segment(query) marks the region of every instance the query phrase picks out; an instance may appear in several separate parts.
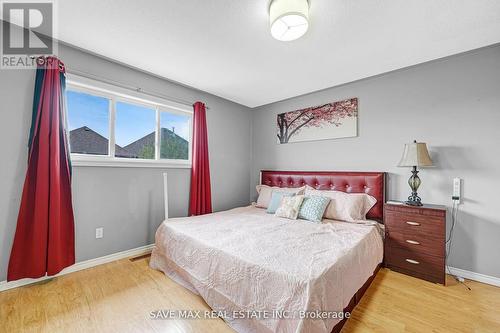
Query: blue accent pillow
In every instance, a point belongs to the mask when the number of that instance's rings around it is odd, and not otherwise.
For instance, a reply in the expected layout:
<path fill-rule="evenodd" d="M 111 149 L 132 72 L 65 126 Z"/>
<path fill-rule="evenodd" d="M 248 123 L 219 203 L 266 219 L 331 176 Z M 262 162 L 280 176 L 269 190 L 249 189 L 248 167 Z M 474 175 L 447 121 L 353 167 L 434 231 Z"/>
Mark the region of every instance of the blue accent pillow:
<path fill-rule="evenodd" d="M 300 208 L 298 218 L 308 220 L 314 222 L 321 222 L 323 218 L 324 213 L 330 201 L 330 197 L 318 196 L 308 196 L 304 198 L 304 199 Z"/>
<path fill-rule="evenodd" d="M 283 198 L 284 197 L 290 197 L 295 195 L 296 194 L 291 192 L 277 191 L 273 191 L 271 197 L 268 207 L 266 211 L 267 213 L 274 214 L 280 205 Z"/>

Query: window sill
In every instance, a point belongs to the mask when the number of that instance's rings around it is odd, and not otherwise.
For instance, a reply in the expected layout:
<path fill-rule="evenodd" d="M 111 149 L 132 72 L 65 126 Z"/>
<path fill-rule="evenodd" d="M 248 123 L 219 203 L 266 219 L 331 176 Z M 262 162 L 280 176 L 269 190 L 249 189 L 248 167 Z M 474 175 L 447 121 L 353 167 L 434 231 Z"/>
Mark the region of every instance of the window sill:
<path fill-rule="evenodd" d="M 191 169 L 191 162 L 186 161 L 166 160 L 168 161 L 154 160 L 144 160 L 108 158 L 83 158 L 79 156 L 77 157 L 71 156 L 71 163 L 73 167 L 113 167 L 136 168 L 158 168 L 181 169 Z"/>

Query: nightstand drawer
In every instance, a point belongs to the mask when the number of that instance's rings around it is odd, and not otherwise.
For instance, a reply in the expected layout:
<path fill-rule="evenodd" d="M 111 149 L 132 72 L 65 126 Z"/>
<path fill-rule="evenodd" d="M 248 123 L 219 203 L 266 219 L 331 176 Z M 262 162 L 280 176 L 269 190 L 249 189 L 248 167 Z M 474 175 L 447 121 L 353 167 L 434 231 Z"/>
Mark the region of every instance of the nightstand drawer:
<path fill-rule="evenodd" d="M 386 245 L 390 247 L 404 249 L 415 252 L 420 252 L 438 257 L 443 257 L 445 253 L 444 243 L 442 238 L 429 236 L 430 235 L 424 236 L 411 230 L 397 230 L 393 231 L 392 229 L 386 231 Z"/>
<path fill-rule="evenodd" d="M 444 239 L 445 235 L 444 230 L 445 230 L 444 219 L 439 217 L 405 213 L 402 213 L 390 211 L 386 211 L 385 222 L 386 227 L 391 231 L 406 232 L 412 233 L 421 237 L 434 237 L 440 239 Z"/>
<path fill-rule="evenodd" d="M 431 276 L 438 278 L 444 276 L 445 258 L 428 255 L 418 252 L 398 248 L 386 247 L 386 265 L 392 268 L 399 267 L 406 271 L 421 273 L 422 275 Z"/>

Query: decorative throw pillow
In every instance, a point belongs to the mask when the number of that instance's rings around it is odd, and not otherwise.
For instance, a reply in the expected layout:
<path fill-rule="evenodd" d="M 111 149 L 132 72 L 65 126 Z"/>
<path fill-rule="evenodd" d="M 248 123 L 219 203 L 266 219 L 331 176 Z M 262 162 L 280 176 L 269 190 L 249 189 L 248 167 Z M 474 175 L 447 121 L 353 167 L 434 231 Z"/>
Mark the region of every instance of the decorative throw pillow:
<path fill-rule="evenodd" d="M 339 191 L 330 191 L 316 190 L 308 185 L 304 193 L 308 196 L 312 196 L 314 195 L 327 197 L 331 199 L 325 211 L 325 218 L 343 221 L 354 222 L 360 220 L 365 220 L 367 212 L 374 206 L 377 201 L 375 198 L 365 193 L 347 193 Z"/>
<path fill-rule="evenodd" d="M 256 207 L 263 208 L 268 208 L 270 200 L 271 200 L 272 193 L 274 190 L 278 190 L 282 192 L 288 192 L 296 194 L 303 194 L 305 189 L 305 186 L 298 188 L 286 188 L 272 187 L 265 185 L 257 185 L 256 188 L 257 192 L 259 195 L 256 203 Z"/>
<path fill-rule="evenodd" d="M 302 204 L 300 208 L 298 218 L 308 220 L 314 222 L 321 222 L 326 209 L 330 201 L 330 198 L 325 196 L 305 196 L 303 200 Z"/>
<path fill-rule="evenodd" d="M 276 191 L 276 190 L 272 192 L 272 193 L 270 201 L 266 211 L 268 213 L 274 214 L 280 205 L 284 197 L 290 197 L 295 195 L 296 194 L 290 192 Z"/>
<path fill-rule="evenodd" d="M 305 196 L 301 195 L 295 195 L 297 196 L 287 197 L 283 197 L 281 204 L 276 211 L 275 216 L 280 217 L 282 217 L 290 219 L 297 219 L 300 207 Z"/>

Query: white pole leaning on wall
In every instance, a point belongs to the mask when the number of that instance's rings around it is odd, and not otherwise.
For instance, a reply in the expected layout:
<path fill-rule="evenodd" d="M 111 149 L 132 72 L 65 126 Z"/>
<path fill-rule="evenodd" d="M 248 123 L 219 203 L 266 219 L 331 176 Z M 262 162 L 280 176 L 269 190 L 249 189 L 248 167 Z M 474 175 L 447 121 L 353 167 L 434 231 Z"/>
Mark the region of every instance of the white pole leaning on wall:
<path fill-rule="evenodd" d="M 163 173 L 164 194 L 164 206 L 165 220 L 167 220 L 169 216 L 168 207 L 169 209 L 168 198 L 168 188 L 167 173 Z"/>

